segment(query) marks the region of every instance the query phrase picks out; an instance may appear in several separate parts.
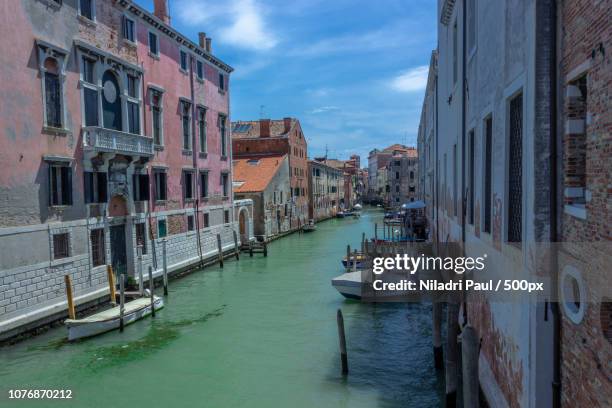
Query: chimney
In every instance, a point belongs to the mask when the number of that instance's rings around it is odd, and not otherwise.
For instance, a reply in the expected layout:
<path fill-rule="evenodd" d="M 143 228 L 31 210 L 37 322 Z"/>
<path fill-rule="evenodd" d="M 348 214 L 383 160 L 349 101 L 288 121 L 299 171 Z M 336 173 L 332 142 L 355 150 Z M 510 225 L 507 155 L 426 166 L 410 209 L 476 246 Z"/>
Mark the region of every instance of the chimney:
<path fill-rule="evenodd" d="M 201 48 L 205 48 L 206 46 L 206 33 L 202 32 L 199 32 L 198 35 L 199 41 L 199 45 Z"/>
<path fill-rule="evenodd" d="M 291 128 L 291 123 L 292 119 L 289 117 L 285 117 L 284 119 L 283 117 L 284 127 L 284 133 L 288 133 Z"/>
<path fill-rule="evenodd" d="M 168 4 L 169 0 L 154 0 L 154 15 L 164 22 L 165 24 L 170 25 L 170 21 L 169 10 Z"/>
<path fill-rule="evenodd" d="M 206 38 L 205 44 L 205 48 L 208 53 L 211 53 L 212 51 L 212 39 L 210 38 Z"/>
<path fill-rule="evenodd" d="M 270 124 L 271 120 L 269 119 L 260 119 L 260 137 L 270 137 Z"/>

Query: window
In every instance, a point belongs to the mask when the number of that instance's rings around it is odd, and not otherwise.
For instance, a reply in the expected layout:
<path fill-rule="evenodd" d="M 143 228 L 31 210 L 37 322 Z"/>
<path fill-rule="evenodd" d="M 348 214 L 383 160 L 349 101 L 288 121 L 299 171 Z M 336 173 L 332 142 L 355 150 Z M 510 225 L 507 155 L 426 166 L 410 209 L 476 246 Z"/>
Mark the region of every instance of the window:
<path fill-rule="evenodd" d="M 152 116 L 152 124 L 153 140 L 154 144 L 159 146 L 163 145 L 163 136 L 162 113 L 162 92 L 154 89 L 150 89 L 150 101 Z"/>
<path fill-rule="evenodd" d="M 225 90 L 225 78 L 224 74 L 220 73 L 219 74 L 219 89 L 221 90 Z"/>
<path fill-rule="evenodd" d="M 149 53 L 155 56 L 159 56 L 159 49 L 158 38 L 156 34 L 152 32 L 149 32 L 148 38 L 149 46 Z"/>
<path fill-rule="evenodd" d="M 85 126 L 99 126 L 99 113 L 98 90 L 96 82 L 97 81 L 96 74 L 96 62 L 83 56 L 82 61 L 82 80 L 84 111 L 84 118 Z"/>
<path fill-rule="evenodd" d="M 224 223 L 226 223 L 226 224 L 230 222 L 230 214 L 229 210 L 224 210 Z"/>
<path fill-rule="evenodd" d="M 193 176 L 193 172 L 189 170 L 184 170 L 183 173 L 183 187 L 184 199 L 186 200 L 190 200 L 194 198 L 194 189 Z"/>
<path fill-rule="evenodd" d="M 159 220 L 158 221 L 158 238 L 163 238 L 167 236 L 167 224 L 165 219 L 161 219 Z"/>
<path fill-rule="evenodd" d="M 492 200 L 492 122 L 492 118 L 488 117 L 485 121 L 485 129 L 484 146 L 485 150 L 484 159 L 484 189 L 483 193 L 484 215 L 484 220 L 483 231 L 489 233 L 491 232 L 491 222 Z"/>
<path fill-rule="evenodd" d="M 414 186 L 410 186 L 409 188 L 409 192 L 415 192 L 415 188 Z"/>
<path fill-rule="evenodd" d="M 221 173 L 221 182 L 223 194 L 223 197 L 229 197 L 229 192 L 228 173 Z"/>
<path fill-rule="evenodd" d="M 63 233 L 53 234 L 53 260 L 59 259 L 66 258 L 70 256 L 70 234 L 67 232 Z"/>
<path fill-rule="evenodd" d="M 144 201 L 149 200 L 149 174 L 133 174 L 133 193 L 134 201 Z"/>
<path fill-rule="evenodd" d="M 194 215 L 187 215 L 187 231 L 192 231 L 195 229 L 194 220 L 195 220 Z"/>
<path fill-rule="evenodd" d="M 94 9 L 93 4 L 94 0 L 79 0 L 79 11 L 80 15 L 90 20 L 93 20 L 94 13 Z"/>
<path fill-rule="evenodd" d="M 197 78 L 201 80 L 205 79 L 204 78 L 204 69 L 202 61 L 197 60 L 196 67 Z"/>
<path fill-rule="evenodd" d="M 221 152 L 221 156 L 227 156 L 226 139 L 226 117 L 222 115 L 219 115 L 219 124 L 220 134 Z"/>
<path fill-rule="evenodd" d="M 206 123 L 206 109 L 202 108 L 198 108 L 198 128 L 200 153 L 207 153 L 207 146 Z"/>
<path fill-rule="evenodd" d="M 45 61 L 44 83 L 46 122 L 47 127 L 62 128 L 63 123 L 62 118 L 62 103 L 60 79 L 58 63 L 55 59 L 49 58 Z"/>
<path fill-rule="evenodd" d="M 159 170 L 154 172 L 155 184 L 155 201 L 165 201 L 167 198 L 167 176 L 166 172 L 162 170 Z"/>
<path fill-rule="evenodd" d="M 181 117 L 182 125 L 183 147 L 184 150 L 191 150 L 190 124 L 190 103 L 185 101 L 181 101 Z"/>
<path fill-rule="evenodd" d="M 468 220 L 469 224 L 474 224 L 474 214 L 475 202 L 474 204 L 475 194 L 474 190 L 475 188 L 475 176 L 474 172 L 475 162 L 475 153 L 474 130 L 471 130 L 468 135 L 468 155 L 469 153 L 468 162 Z"/>
<path fill-rule="evenodd" d="M 142 250 L 143 255 L 147 253 L 146 227 L 146 225 L 144 222 L 140 223 L 135 224 L 136 234 L 136 240 L 137 246 L 140 246 Z"/>
<path fill-rule="evenodd" d="M 204 213 L 203 216 L 203 226 L 204 228 L 208 228 L 210 225 L 210 220 L 209 213 Z"/>
<path fill-rule="evenodd" d="M 208 172 L 205 171 L 200 173 L 200 185 L 201 189 L 200 193 L 202 198 L 207 198 L 208 196 Z"/>
<path fill-rule="evenodd" d="M 452 39 L 453 43 L 452 44 L 452 64 L 453 84 L 457 83 L 458 75 L 458 37 L 457 22 L 456 20 L 453 26 Z"/>
<path fill-rule="evenodd" d="M 184 51 L 180 50 L 180 66 L 181 70 L 186 71 L 187 71 L 187 53 Z"/>
<path fill-rule="evenodd" d="M 397 184 L 395 189 L 396 193 L 399 193 L 400 191 L 400 186 L 398 185 Z"/>
<path fill-rule="evenodd" d="M 412 171 L 410 171 L 410 179 L 413 180 L 414 178 L 414 172 Z"/>
<path fill-rule="evenodd" d="M 395 172 L 395 179 L 398 180 L 400 179 L 400 174 L 399 172 Z"/>
<path fill-rule="evenodd" d="M 510 101 L 509 112 L 509 141 L 508 145 L 509 149 L 508 156 L 508 218 L 507 220 L 508 242 L 519 243 L 522 241 L 522 129 L 523 125 L 522 112 L 522 94 L 519 94 Z"/>
<path fill-rule="evenodd" d="M 564 199 L 568 213 L 580 218 L 586 217 L 586 211 L 585 206 L 586 200 L 587 148 L 587 137 L 586 133 L 588 109 L 588 75 L 583 75 L 567 84 L 564 112 L 565 119 L 564 152 L 563 150 L 565 172 L 564 173 Z M 575 211 L 579 209 L 583 211 Z"/>
<path fill-rule="evenodd" d="M 123 38 L 129 41 L 134 42 L 135 42 L 135 24 L 134 20 L 131 19 L 124 15 L 123 20 Z"/>
<path fill-rule="evenodd" d="M 467 35 L 468 39 L 468 52 L 471 52 L 474 48 L 476 44 L 476 0 L 467 0 L 467 26 L 468 31 Z"/>
<path fill-rule="evenodd" d="M 95 229 L 90 232 L 91 247 L 92 257 L 92 267 L 100 266 L 105 264 L 105 242 L 104 231 L 103 227 L 98 229 Z"/>
<path fill-rule="evenodd" d="M 86 204 L 93 203 L 105 203 L 107 200 L 107 174 L 104 172 L 84 172 L 84 186 L 85 202 Z"/>
<path fill-rule="evenodd" d="M 49 206 L 63 206 L 72 205 L 72 168 L 66 163 L 59 164 L 49 164 Z"/>
<path fill-rule="evenodd" d="M 138 78 L 131 75 L 127 75 L 127 83 L 128 99 L 127 103 L 128 117 L 128 125 L 129 133 L 140 134 L 140 104 L 139 95 Z"/>

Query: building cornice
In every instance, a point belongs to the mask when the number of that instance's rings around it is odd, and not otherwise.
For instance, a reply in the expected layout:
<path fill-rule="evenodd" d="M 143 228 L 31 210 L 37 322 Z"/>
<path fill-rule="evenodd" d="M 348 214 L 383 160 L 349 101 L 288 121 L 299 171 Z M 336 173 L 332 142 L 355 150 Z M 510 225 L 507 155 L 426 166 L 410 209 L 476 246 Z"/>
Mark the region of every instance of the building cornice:
<path fill-rule="evenodd" d="M 440 22 L 444 25 L 448 25 L 450 21 L 451 16 L 452 16 L 455 3 L 456 0 L 444 0 L 444 3 L 441 12 L 440 18 Z"/>

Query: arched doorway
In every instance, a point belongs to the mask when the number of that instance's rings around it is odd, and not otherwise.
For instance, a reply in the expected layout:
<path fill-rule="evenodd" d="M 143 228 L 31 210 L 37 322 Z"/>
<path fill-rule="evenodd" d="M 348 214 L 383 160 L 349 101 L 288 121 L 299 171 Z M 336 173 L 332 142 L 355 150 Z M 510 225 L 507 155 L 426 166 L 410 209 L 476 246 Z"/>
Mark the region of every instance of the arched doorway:
<path fill-rule="evenodd" d="M 245 243 L 249 241 L 248 224 L 248 211 L 244 208 L 239 211 L 239 227 L 240 239 L 242 243 Z"/>
<path fill-rule="evenodd" d="M 115 223 L 109 226 L 111 253 L 111 263 L 114 271 L 117 277 L 128 272 L 127 263 L 127 245 L 126 226 L 124 222 L 119 218 L 119 223 Z M 110 217 L 122 217 L 128 215 L 127 202 L 124 196 L 116 195 L 111 198 L 109 205 L 108 213 Z"/>

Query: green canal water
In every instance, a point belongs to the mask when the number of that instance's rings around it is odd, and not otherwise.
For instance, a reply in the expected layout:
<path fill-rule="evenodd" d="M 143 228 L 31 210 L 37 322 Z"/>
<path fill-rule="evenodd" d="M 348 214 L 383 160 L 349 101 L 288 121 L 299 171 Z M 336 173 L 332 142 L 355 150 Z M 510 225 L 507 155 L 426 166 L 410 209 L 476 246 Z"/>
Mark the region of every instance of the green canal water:
<path fill-rule="evenodd" d="M 360 219 L 336 219 L 320 223 L 316 232 L 308 234 L 294 234 L 269 244 L 269 256 L 242 254 L 240 261 L 226 261 L 224 270 L 214 266 L 171 282 L 165 308 L 153 319 L 147 319 L 127 327 L 124 333 L 114 332 L 74 344 L 62 342 L 67 332 L 61 327 L 12 346 L 0 348 L 0 406 L 29 407 L 75 406 L 82 407 L 145 407 L 149 408 L 204 407 L 438 407 L 443 397 L 442 381 L 433 366 L 429 304 L 364 304 L 343 299 L 330 284 L 331 278 L 343 272 L 340 263 L 348 242 L 354 247 L 359 245 L 362 231 L 371 236 L 374 222 L 381 221 L 381 211 L 366 210 Z M 74 392 L 72 401 L 26 401 L 8 400 L 8 389 L 69 389 Z M 350 373 L 345 379 L 340 373 L 336 313 L 337 308 L 342 308 L 345 319 Z"/>

